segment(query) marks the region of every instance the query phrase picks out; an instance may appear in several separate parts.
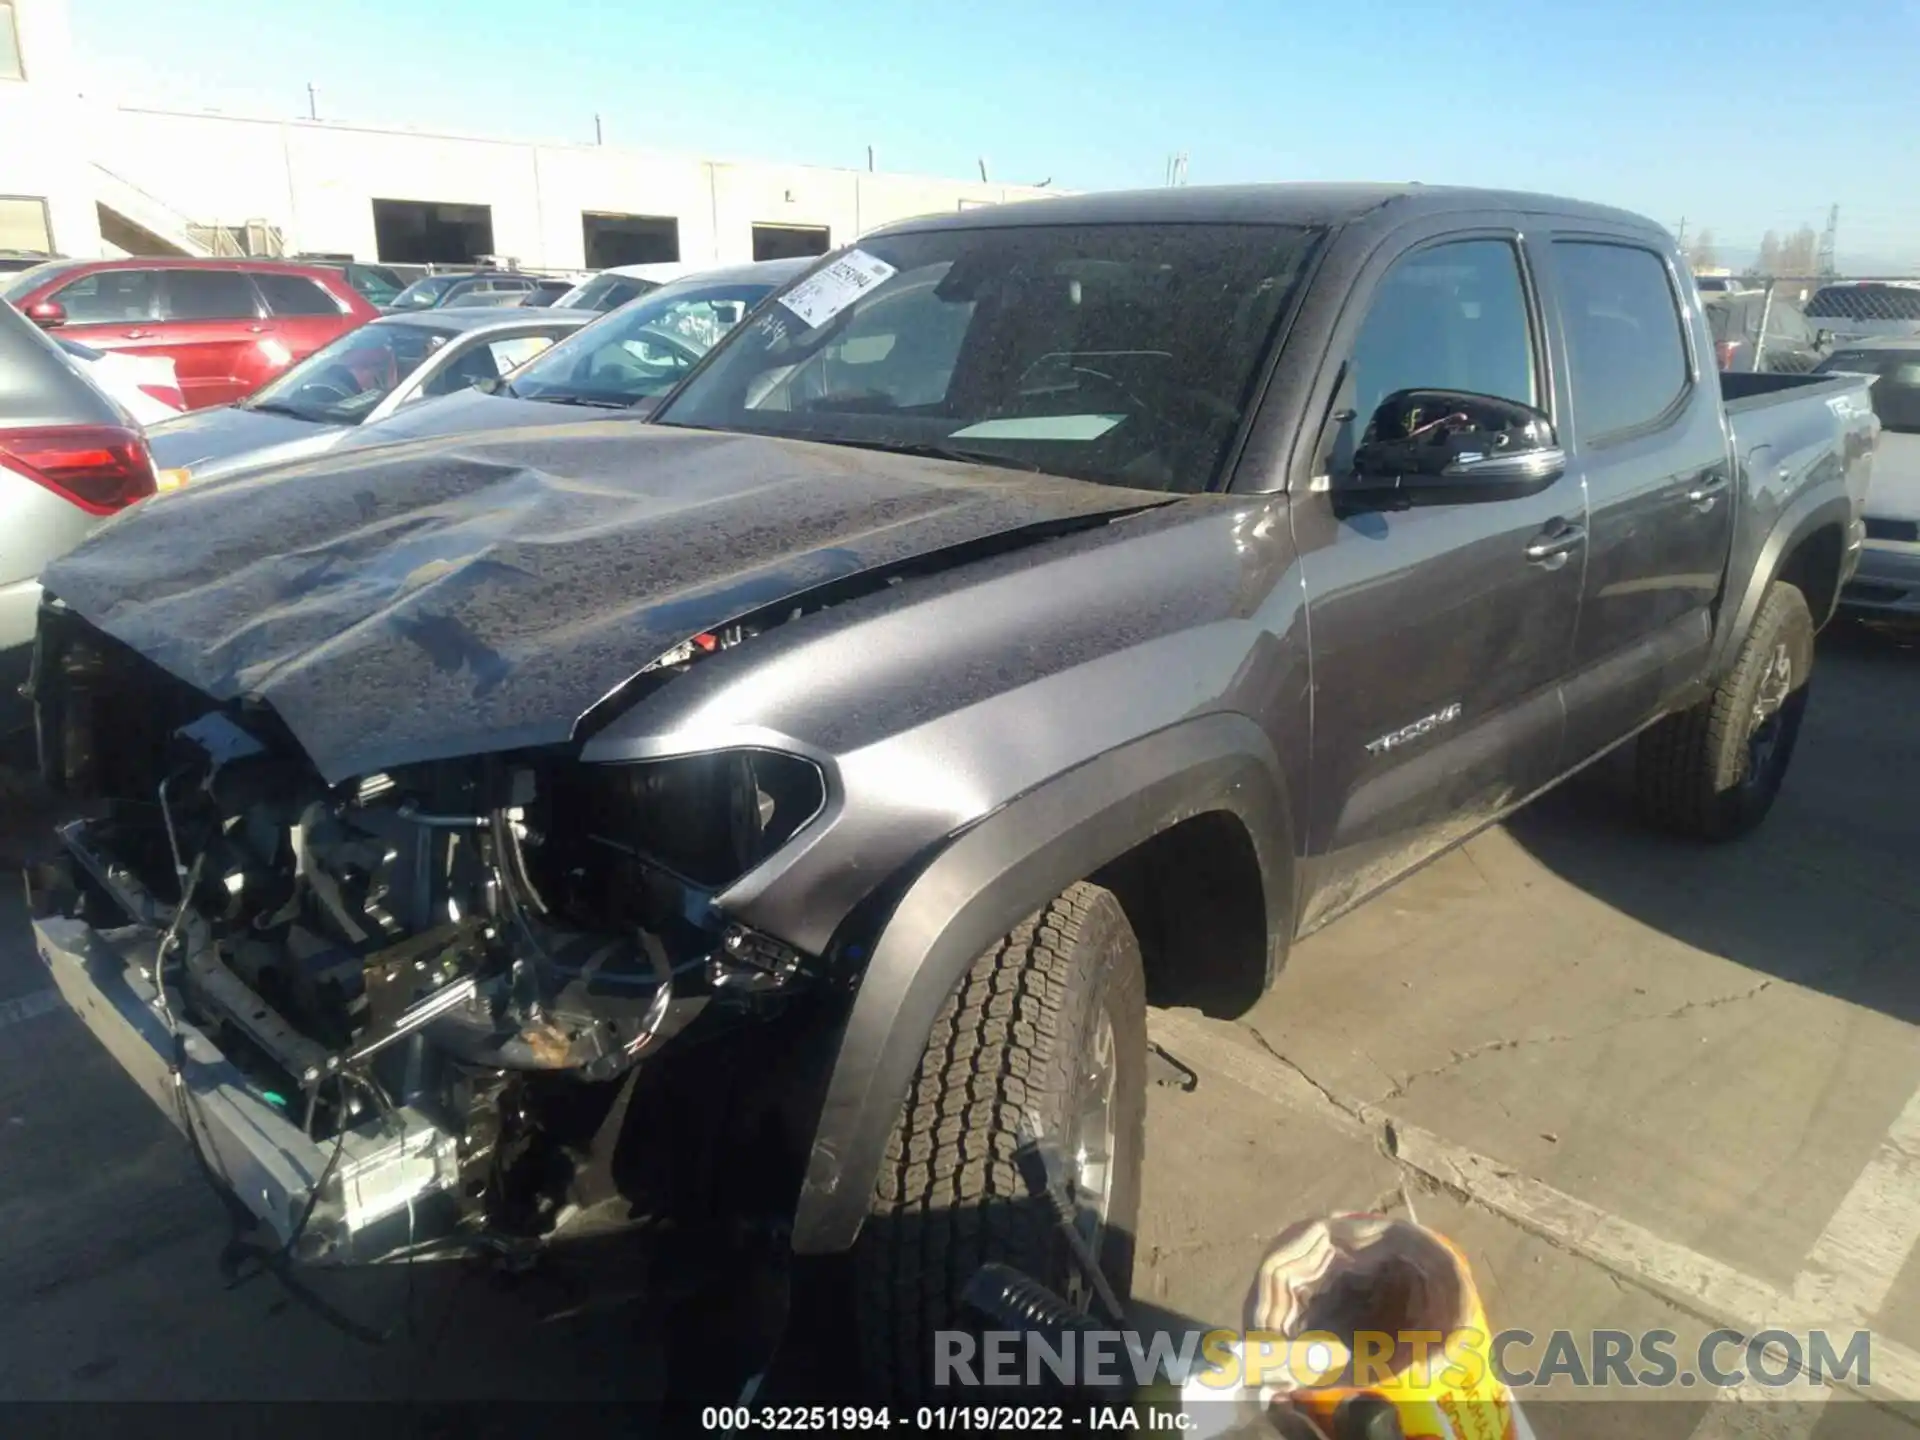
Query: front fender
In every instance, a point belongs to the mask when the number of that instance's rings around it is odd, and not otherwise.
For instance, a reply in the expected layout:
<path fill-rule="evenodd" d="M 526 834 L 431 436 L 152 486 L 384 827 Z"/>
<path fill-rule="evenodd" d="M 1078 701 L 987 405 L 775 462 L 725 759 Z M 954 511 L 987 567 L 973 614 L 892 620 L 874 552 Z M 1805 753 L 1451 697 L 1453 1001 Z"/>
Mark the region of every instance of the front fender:
<path fill-rule="evenodd" d="M 1193 815 L 1225 810 L 1240 818 L 1253 842 L 1264 882 L 1270 974 L 1288 938 L 1293 895 L 1291 815 L 1279 766 L 1264 732 L 1244 715 L 1221 713 L 1186 721 L 1107 753 L 1015 799 L 953 840 L 912 880 L 886 922 L 856 993 L 827 1085 L 797 1205 L 792 1242 L 797 1254 L 834 1253 L 852 1246 L 868 1210 L 887 1140 L 940 1009 L 981 953 L 1058 893 L 1151 836 Z"/>
<path fill-rule="evenodd" d="M 1851 497 L 1837 485 L 1820 487 L 1801 496 L 1783 510 L 1759 546 L 1754 564 L 1748 569 L 1744 586 L 1738 585 L 1738 575 L 1732 575 L 1723 604 L 1710 674 L 1717 680 L 1731 667 L 1768 591 L 1795 550 L 1809 537 L 1828 526 L 1839 526 L 1845 544 L 1857 544 Z M 1824 625 L 1831 613 L 1813 616 L 1816 627 Z"/>

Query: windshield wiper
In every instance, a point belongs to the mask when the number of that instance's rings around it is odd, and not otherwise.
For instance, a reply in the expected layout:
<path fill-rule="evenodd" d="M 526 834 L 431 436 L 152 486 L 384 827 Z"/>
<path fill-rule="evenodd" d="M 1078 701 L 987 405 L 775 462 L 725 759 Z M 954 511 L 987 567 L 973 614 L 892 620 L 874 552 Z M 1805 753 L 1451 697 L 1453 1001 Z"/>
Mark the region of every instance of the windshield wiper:
<path fill-rule="evenodd" d="M 630 408 L 634 402 L 621 399 L 599 398 L 571 392 L 549 392 L 537 395 L 516 397 L 547 403 L 619 410 Z"/>
<path fill-rule="evenodd" d="M 285 402 L 271 400 L 243 401 L 239 407 L 254 412 L 282 415 L 312 423 L 328 423 L 312 413 Z"/>
<path fill-rule="evenodd" d="M 797 435 L 791 438 L 917 457 L 1024 470 L 1034 473 L 1048 473 L 1038 463 L 1005 454 L 922 442 L 889 442 L 806 435 Z"/>

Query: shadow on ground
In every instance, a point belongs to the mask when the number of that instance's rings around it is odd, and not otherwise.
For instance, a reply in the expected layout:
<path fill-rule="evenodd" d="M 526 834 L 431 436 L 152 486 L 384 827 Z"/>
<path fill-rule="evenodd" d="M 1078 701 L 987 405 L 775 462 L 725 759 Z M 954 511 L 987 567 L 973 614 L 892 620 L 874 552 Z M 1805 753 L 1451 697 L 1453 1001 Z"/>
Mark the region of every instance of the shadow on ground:
<path fill-rule="evenodd" d="M 1629 916 L 1695 947 L 1773 976 L 1912 1022 L 1920 1021 L 1920 972 L 1911 938 L 1920 915 L 1920 645 L 1841 622 L 1821 637 L 1808 712 L 1784 789 L 1766 823 L 1752 835 L 1725 846 L 1704 846 L 1653 835 L 1635 818 L 1628 785 L 1632 756 L 1622 756 L 1544 798 L 1508 822 L 1513 838 L 1555 874 Z"/>

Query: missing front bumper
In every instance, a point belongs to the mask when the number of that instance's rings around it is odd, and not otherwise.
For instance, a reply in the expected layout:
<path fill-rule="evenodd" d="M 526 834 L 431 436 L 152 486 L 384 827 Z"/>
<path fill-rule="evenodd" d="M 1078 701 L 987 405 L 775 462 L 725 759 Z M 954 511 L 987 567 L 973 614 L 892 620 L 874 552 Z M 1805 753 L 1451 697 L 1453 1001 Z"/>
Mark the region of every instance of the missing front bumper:
<path fill-rule="evenodd" d="M 370 1113 L 338 1138 L 315 1142 L 282 1107 L 290 1102 L 259 1088 L 197 1027 L 180 1016 L 179 997 L 171 996 L 172 1030 L 162 1014 L 152 974 L 159 932 L 142 924 L 106 929 L 47 913 L 30 875 L 28 885 L 36 949 L 71 1008 L 127 1074 L 193 1139 L 211 1171 L 296 1260 L 309 1264 L 364 1264 L 431 1246 L 450 1237 L 460 1224 L 458 1139 L 410 1106 Z M 320 1191 L 303 1231 L 300 1223 L 317 1186 Z M 176 1033 L 182 1063 L 175 1074 Z"/>

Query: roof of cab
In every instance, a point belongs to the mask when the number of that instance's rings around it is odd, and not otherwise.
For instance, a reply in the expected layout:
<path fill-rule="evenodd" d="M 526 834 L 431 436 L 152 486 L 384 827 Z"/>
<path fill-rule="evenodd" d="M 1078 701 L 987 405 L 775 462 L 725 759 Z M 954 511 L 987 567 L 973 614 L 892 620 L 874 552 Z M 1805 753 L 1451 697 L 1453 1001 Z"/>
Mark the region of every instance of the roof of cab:
<path fill-rule="evenodd" d="M 1509 210 L 1661 229 L 1646 217 L 1596 204 L 1531 193 L 1422 184 L 1314 183 L 1172 187 L 1141 190 L 1087 193 L 1021 201 L 905 220 L 879 229 L 885 234 L 956 228 L 994 228 L 1024 224 L 1201 223 L 1254 223 L 1335 226 L 1390 211 L 1394 219 L 1471 210 Z"/>

